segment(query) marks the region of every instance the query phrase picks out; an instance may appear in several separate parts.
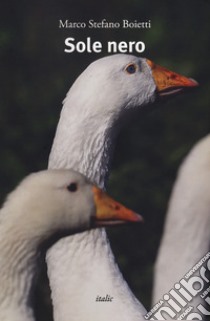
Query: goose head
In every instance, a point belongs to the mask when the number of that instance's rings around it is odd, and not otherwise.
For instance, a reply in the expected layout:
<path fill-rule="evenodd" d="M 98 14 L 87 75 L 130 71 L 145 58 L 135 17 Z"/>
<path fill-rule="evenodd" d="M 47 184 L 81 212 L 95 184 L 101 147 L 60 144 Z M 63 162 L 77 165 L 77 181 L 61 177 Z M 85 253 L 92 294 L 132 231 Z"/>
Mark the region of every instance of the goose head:
<path fill-rule="evenodd" d="M 131 55 L 118 54 L 99 59 L 90 64 L 87 68 L 78 78 L 70 89 L 64 102 L 65 106 L 69 107 L 73 109 L 75 108 L 89 117 L 104 120 L 111 116 L 115 119 L 125 111 L 128 110 L 142 107 L 155 101 L 159 97 L 173 95 L 181 91 L 198 86 L 196 81 L 187 78 L 160 66 L 145 58 L 142 58 Z"/>
<path fill-rule="evenodd" d="M 7 209 L 7 215 L 5 215 L 5 219 L 15 225 L 22 220 L 23 224 L 21 227 L 23 233 L 29 233 L 28 235 L 33 236 L 42 235 L 47 238 L 47 236 L 59 231 L 69 234 L 100 226 L 112 225 L 127 222 L 137 222 L 142 221 L 142 217 L 114 200 L 98 188 L 92 185 L 83 175 L 71 170 L 49 170 L 37 173 L 33 173 L 23 180 L 21 184 L 9 196 L 4 207 Z"/>
<path fill-rule="evenodd" d="M 114 140 L 122 126 L 136 110 L 142 110 L 147 105 L 154 102 L 159 97 L 166 97 L 190 88 L 196 87 L 198 84 L 193 80 L 177 74 L 155 64 L 147 59 L 138 57 L 131 55 L 118 54 L 99 59 L 90 64 L 81 74 L 76 80 L 70 89 L 65 99 L 49 160 L 49 168 L 72 168 L 84 174 L 102 188 L 106 179 L 114 145 Z"/>
<path fill-rule="evenodd" d="M 50 170 L 32 174 L 25 178 L 9 196 L 0 212 L 0 259 L 1 263 L 0 276 L 1 289 L 0 296 L 0 320 L 15 320 L 34 321 L 33 310 L 33 285 L 36 280 L 36 276 L 39 269 L 39 257 L 41 252 L 46 253 L 46 250 L 59 239 L 67 235 L 86 230 L 92 227 L 105 226 L 111 222 L 116 224 L 128 221 L 137 222 L 142 220 L 141 216 L 123 206 L 114 200 L 97 188 L 90 184 L 84 176 L 71 170 Z"/>
<path fill-rule="evenodd" d="M 173 95 L 186 89 L 192 88 L 198 85 L 196 81 L 177 74 L 155 64 L 147 59 L 138 57 L 131 55 L 118 54 L 99 59 L 90 64 L 81 74 L 76 80 L 68 92 L 65 99 L 49 159 L 49 168 L 73 168 L 82 173 L 99 186 L 103 188 L 108 176 L 108 172 L 113 151 L 116 136 L 124 123 L 132 116 L 134 111 L 144 109 L 146 105 L 153 103 L 156 99 Z"/>

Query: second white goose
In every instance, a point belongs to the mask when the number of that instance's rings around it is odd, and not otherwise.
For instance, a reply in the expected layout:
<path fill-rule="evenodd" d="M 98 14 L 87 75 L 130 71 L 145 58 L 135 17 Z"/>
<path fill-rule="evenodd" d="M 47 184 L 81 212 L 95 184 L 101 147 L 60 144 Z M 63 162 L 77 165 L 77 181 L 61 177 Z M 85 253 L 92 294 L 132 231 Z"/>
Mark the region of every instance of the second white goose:
<path fill-rule="evenodd" d="M 153 298 L 154 304 L 161 299 L 163 295 L 173 288 L 175 283 L 179 282 L 185 275 L 209 250 L 210 246 L 210 158 L 210 134 L 197 143 L 186 158 L 179 169 L 178 176 L 173 189 L 168 208 L 164 230 L 155 268 L 155 278 Z M 200 298 L 201 290 L 190 303 L 197 312 L 196 307 L 200 302 L 205 303 L 204 299 Z M 209 282 L 204 281 L 205 287 Z"/>
<path fill-rule="evenodd" d="M 38 260 L 41 248 L 45 249 L 61 237 L 67 235 L 98 226 L 105 226 L 108 224 L 117 224 L 121 222 L 132 221 L 141 221 L 141 217 L 121 205 L 113 200 L 97 188 L 92 186 L 82 175 L 72 171 L 66 170 L 44 171 L 28 176 L 9 196 L 0 212 L 0 321 L 34 321 L 34 315 L 32 305 L 32 288 L 38 269 Z"/>

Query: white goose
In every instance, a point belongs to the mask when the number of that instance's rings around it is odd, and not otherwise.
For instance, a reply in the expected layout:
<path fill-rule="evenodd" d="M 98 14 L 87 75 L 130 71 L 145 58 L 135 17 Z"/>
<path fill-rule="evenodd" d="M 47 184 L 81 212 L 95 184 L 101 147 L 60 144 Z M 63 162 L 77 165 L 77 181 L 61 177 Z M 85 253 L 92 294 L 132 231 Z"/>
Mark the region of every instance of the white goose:
<path fill-rule="evenodd" d="M 154 102 L 157 97 L 172 94 L 184 89 L 197 86 L 196 82 L 162 68 L 148 60 L 130 55 L 115 55 L 100 59 L 91 64 L 78 78 L 69 91 L 65 100 L 49 160 L 49 168 L 73 168 L 86 175 L 91 181 L 104 188 L 108 173 L 110 160 L 116 135 L 120 127 L 132 112 Z M 122 321 L 140 321 L 146 310 L 132 293 L 123 278 L 116 264 L 104 230 L 94 230 L 58 242 L 47 254 L 48 271 L 54 308 L 54 317 L 56 321 L 74 321 L 78 320 L 93 321 L 105 321 L 109 320 Z M 95 301 L 98 295 L 104 296 L 108 294 L 114 298 L 112 304 L 101 304 Z"/>
<path fill-rule="evenodd" d="M 210 134 L 196 144 L 184 161 L 179 170 L 177 179 L 174 186 L 169 204 L 163 235 L 155 268 L 154 301 L 155 302 L 161 299 L 163 295 L 173 287 L 175 283 L 179 281 L 209 250 L 210 243 L 209 239 L 210 227 Z M 200 302 L 204 303 L 199 294 L 190 305 L 196 307 Z"/>
<path fill-rule="evenodd" d="M 34 316 L 31 301 L 32 288 L 38 269 L 38 259 L 41 248 L 44 244 L 45 248 L 63 236 L 88 229 L 91 227 L 130 221 L 141 221 L 141 217 L 113 200 L 100 190 L 89 183 L 82 175 L 72 171 L 66 170 L 58 170 L 54 171 L 44 171 L 28 176 L 9 196 L 0 212 L 0 321 L 34 321 Z"/>

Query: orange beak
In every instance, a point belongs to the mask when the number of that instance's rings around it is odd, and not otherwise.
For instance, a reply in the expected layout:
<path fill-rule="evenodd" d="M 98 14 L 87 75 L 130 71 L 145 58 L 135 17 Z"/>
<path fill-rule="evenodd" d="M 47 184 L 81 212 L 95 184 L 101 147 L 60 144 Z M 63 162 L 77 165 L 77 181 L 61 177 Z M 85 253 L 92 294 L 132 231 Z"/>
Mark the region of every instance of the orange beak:
<path fill-rule="evenodd" d="M 110 197 L 105 193 L 97 187 L 93 186 L 93 190 L 94 200 L 96 208 L 96 213 L 94 223 L 95 226 L 105 226 L 109 225 L 120 224 L 128 222 L 142 222 L 143 218 L 138 214 L 127 208 Z"/>
<path fill-rule="evenodd" d="M 147 59 L 147 63 L 150 67 L 152 72 L 153 77 L 157 87 L 157 91 L 158 95 L 162 97 L 163 96 L 173 95 L 183 91 L 187 89 L 191 89 L 197 87 L 198 87 L 198 83 L 194 80 L 181 75 L 171 71 L 165 68 L 158 65 Z"/>

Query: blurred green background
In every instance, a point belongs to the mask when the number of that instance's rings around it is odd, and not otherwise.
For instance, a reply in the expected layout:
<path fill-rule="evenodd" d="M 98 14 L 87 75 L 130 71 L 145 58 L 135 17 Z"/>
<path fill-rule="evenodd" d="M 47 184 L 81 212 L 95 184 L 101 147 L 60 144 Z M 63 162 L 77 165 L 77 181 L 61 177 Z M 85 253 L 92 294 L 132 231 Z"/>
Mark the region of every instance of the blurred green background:
<path fill-rule="evenodd" d="M 169 196 L 179 165 L 196 141 L 210 131 L 210 114 L 209 110 L 210 90 L 210 65 L 209 58 L 210 40 L 210 0 L 166 0 L 146 0 L 78 1 L 53 0 L 49 1 L 1 1 L 0 16 L 0 139 L 1 143 L 0 170 L 0 198 L 2 202 L 7 192 L 14 187 L 21 178 L 30 172 L 46 168 L 49 154 L 63 100 L 69 88 L 76 78 L 90 62 L 107 54 L 64 53 L 64 39 L 71 36 L 79 40 L 84 40 L 88 36 L 105 44 L 108 40 L 123 41 L 145 41 L 146 49 L 143 55 L 159 64 L 187 76 L 195 78 L 200 84 L 199 90 L 177 97 L 163 104 L 157 104 L 150 113 L 140 114 L 128 124 L 120 134 L 115 152 L 108 190 L 115 197 L 144 215 L 145 221 L 144 226 L 118 228 L 108 231 L 112 247 L 124 276 L 137 297 L 148 307 L 150 306 L 153 267 L 160 239 Z M 74 21 L 87 21 L 91 19 L 98 21 L 105 18 L 109 21 L 119 22 L 123 19 L 143 21 L 151 20 L 152 29 L 138 29 L 58 29 L 59 19 Z M 46 277 L 43 272 L 38 286 L 37 313 L 40 320 L 47 321 L 52 318 L 43 312 L 49 300 L 46 287 L 41 285 L 46 283 Z"/>

